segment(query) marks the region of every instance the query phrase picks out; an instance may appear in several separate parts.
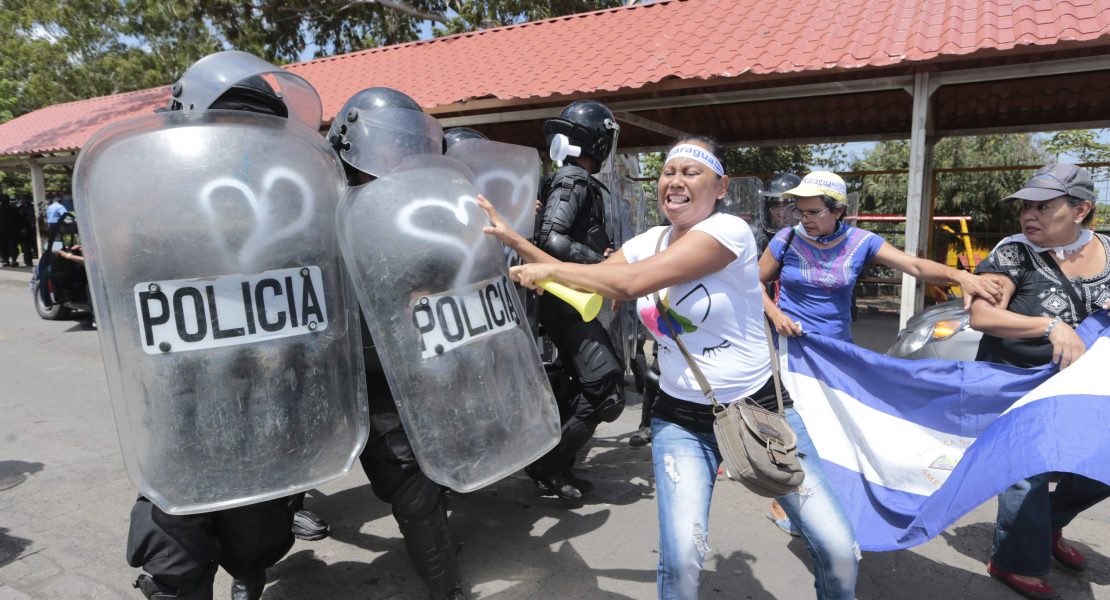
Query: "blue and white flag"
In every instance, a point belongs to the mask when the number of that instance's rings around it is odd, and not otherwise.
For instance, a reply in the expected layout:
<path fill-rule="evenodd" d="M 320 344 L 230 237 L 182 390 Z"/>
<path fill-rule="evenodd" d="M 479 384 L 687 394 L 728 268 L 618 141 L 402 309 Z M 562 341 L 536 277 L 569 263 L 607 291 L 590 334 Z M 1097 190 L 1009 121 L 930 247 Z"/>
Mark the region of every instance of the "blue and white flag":
<path fill-rule="evenodd" d="M 1104 310 L 1086 320 L 1078 331 L 1089 349 L 1077 362 L 1061 372 L 1052 364 L 1032 370 L 985 363 L 932 360 L 904 360 L 878 354 L 845 342 L 814 335 L 791 338 L 782 351 L 784 381 L 824 463 L 824 468 L 854 525 L 862 550 L 880 551 L 908 548 L 933 538 L 965 514 L 1018 481 L 1036 474 L 1055 471 L 1076 473 L 1110 484 L 1110 318 Z"/>

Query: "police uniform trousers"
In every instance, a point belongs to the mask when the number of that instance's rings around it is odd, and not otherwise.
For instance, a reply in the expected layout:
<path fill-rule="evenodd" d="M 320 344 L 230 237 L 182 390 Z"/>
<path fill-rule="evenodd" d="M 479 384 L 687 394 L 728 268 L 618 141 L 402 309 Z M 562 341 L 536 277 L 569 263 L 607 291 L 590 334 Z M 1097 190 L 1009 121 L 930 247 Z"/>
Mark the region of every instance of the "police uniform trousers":
<path fill-rule="evenodd" d="M 211 584 L 218 567 L 222 567 L 235 578 L 244 578 L 265 570 L 284 557 L 295 541 L 291 528 L 293 514 L 289 508 L 287 499 L 282 498 L 235 508 L 191 515 L 171 515 L 164 512 L 144 497 L 139 497 L 132 509 L 127 548 L 127 562 L 133 567 L 140 567 L 150 574 L 160 589 L 167 593 L 185 595 Z"/>
<path fill-rule="evenodd" d="M 574 380 L 573 386 L 560 385 L 556 396 L 562 424 L 562 436 L 558 446 L 540 460 L 541 470 L 549 472 L 572 466 L 579 450 L 588 442 L 599 423 L 603 421 L 610 422 L 616 419 L 623 409 L 624 401 L 621 393 L 623 384 L 623 370 L 609 336 L 604 327 L 596 319 L 586 323 L 574 308 L 552 295 L 546 294 L 539 298 L 539 319 L 545 334 L 557 348 L 564 372 Z"/>
<path fill-rule="evenodd" d="M 433 598 L 445 598 L 461 586 L 458 565 L 447 519 L 445 495 L 442 487 L 425 476 L 416 460 L 409 438 L 404 428 L 377 353 L 372 347 L 364 348 L 364 356 L 370 421 L 368 441 L 359 458 L 376 497 L 389 503 L 402 535 L 411 563 L 426 583 Z M 371 337 L 363 325 L 364 344 Z"/>

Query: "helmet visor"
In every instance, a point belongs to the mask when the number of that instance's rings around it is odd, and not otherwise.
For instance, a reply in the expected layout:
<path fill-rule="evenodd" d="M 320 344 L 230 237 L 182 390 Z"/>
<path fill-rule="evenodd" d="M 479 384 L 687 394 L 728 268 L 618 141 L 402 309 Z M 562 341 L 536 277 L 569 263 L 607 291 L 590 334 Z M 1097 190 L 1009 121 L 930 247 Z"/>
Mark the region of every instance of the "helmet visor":
<path fill-rule="evenodd" d="M 175 94 L 173 100 L 180 104 L 184 112 L 207 110 L 216 100 L 235 85 L 253 76 L 263 76 L 288 108 L 289 118 L 315 130 L 319 129 L 322 116 L 322 106 L 319 96 L 313 87 L 303 78 L 248 53 L 239 51 L 225 51 L 209 55 L 194 63 L 174 86 Z"/>
<path fill-rule="evenodd" d="M 340 156 L 352 166 L 368 174 L 379 177 L 389 173 L 407 156 L 425 154 L 441 155 L 442 151 L 443 135 L 442 128 L 436 119 L 420 111 L 401 108 L 375 108 L 358 111 L 353 121 L 349 115 L 340 115 L 333 125 L 331 134 L 339 134 L 344 143 L 339 151 Z"/>

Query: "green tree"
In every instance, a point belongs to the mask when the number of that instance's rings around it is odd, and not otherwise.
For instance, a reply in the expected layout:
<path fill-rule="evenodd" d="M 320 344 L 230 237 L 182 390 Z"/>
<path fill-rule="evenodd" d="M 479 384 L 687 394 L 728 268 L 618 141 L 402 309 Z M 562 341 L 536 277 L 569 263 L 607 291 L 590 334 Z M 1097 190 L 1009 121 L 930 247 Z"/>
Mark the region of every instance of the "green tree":
<path fill-rule="evenodd" d="M 1110 144 L 1098 142 L 1098 137 L 1109 130 L 1087 129 L 1089 130 L 1075 130 L 1055 132 L 1044 145 L 1045 151 L 1054 156 L 1056 161 L 1062 160 L 1062 155 L 1069 155 L 1077 158 L 1079 162 L 1103 162 L 1110 161 Z"/>
<path fill-rule="evenodd" d="M 177 79 L 191 63 L 217 49 L 242 49 L 279 64 L 302 59 L 310 49 L 318 57 L 418 39 L 422 23 L 436 23 L 435 33 L 441 35 L 620 5 L 619 0 L 384 0 L 141 0 L 0 0 L 0 123 L 42 107 L 75 100 L 164 85 Z M 20 194 L 30 189 L 26 175 L 0 172 L 0 191 Z"/>
<path fill-rule="evenodd" d="M 980 172 L 943 172 L 937 174 L 933 191 L 935 215 L 968 215 L 972 217 L 971 229 L 999 233 L 1013 231 L 1017 214 L 1000 204 L 999 200 L 1023 185 L 1032 172 L 1021 170 L 1000 170 Z M 1043 164 L 1048 159 L 1036 146 L 1030 133 L 943 138 L 935 146 L 933 164 L 935 168 L 956 168 Z M 850 187 L 861 192 L 861 212 L 875 212 L 905 215 L 908 192 L 907 174 L 890 174 L 848 178 Z M 907 169 L 909 161 L 909 142 L 905 140 L 881 142 L 852 165 L 853 171 L 869 171 Z"/>
<path fill-rule="evenodd" d="M 423 24 L 432 23 L 435 36 L 448 35 L 618 6 L 621 0 L 362 0 L 189 0 L 194 18 L 209 25 L 221 39 L 233 47 L 254 53 L 275 62 L 298 61 L 310 47 L 316 57 L 327 56 L 380 46 L 418 40 Z"/>

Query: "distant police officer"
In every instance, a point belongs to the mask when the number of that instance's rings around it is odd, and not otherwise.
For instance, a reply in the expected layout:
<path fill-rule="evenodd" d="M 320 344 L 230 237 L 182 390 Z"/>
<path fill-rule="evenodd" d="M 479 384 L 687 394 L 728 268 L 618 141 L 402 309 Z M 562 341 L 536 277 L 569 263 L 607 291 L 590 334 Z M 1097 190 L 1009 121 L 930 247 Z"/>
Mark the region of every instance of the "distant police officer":
<path fill-rule="evenodd" d="M 488 138 L 480 132 L 470 128 L 464 127 L 455 127 L 444 131 L 443 148 L 444 155 L 456 144 L 466 139 L 488 140 Z"/>
<path fill-rule="evenodd" d="M 363 350 L 370 415 L 370 436 L 360 460 L 376 496 L 391 505 L 412 564 L 425 581 L 433 598 L 455 600 L 464 598 L 455 551 L 448 524 L 444 489 L 425 475 L 416 460 L 408 435 L 403 426 L 385 372 L 364 317 L 362 321 Z M 339 155 L 351 186 L 360 186 L 387 174 L 407 156 L 418 154 L 440 154 L 443 148 L 438 124 L 409 96 L 392 88 L 376 87 L 357 92 L 340 110 L 328 134 L 328 139 Z"/>
<path fill-rule="evenodd" d="M 617 126 L 612 112 L 598 101 L 574 101 L 557 117 L 544 121 L 544 132 L 554 159 L 565 159 L 565 163 L 541 184 L 542 217 L 538 225 L 535 240 L 539 247 L 560 260 L 588 264 L 601 262 L 613 249 L 606 232 L 604 207 L 609 191 L 593 174 L 598 173 L 613 149 Z M 555 385 L 562 423 L 562 437 L 558 446 L 526 470 L 527 474 L 543 487 L 565 498 L 581 498 L 580 484 L 570 471 L 580 449 L 589 441 L 600 421 L 612 422 L 620 415 L 624 407 L 622 365 L 603 326 L 595 320 L 587 322 L 568 304 L 549 294 L 540 297 L 539 319 L 545 334 L 556 347 L 565 373 L 570 377 L 569 386 Z"/>
<path fill-rule="evenodd" d="M 781 194 L 798 186 L 801 181 L 800 177 L 791 173 L 778 173 L 768 180 L 766 188 L 760 192 L 761 200 L 759 217 L 760 221 L 760 226 L 757 237 L 757 242 L 761 253 L 774 235 L 783 228 L 794 225 L 793 208 L 792 202 L 785 202 Z"/>
<path fill-rule="evenodd" d="M 144 569 L 134 585 L 149 599 L 211 600 L 215 573 L 221 566 L 233 576 L 232 600 L 260 599 L 268 569 L 285 555 L 293 544 L 292 515 L 286 495 L 344 475 L 367 435 L 366 407 L 350 399 L 361 395 L 362 369 L 355 361 L 359 344 L 334 232 L 334 213 L 342 183 L 339 163 L 319 135 L 320 99 L 307 81 L 249 54 L 231 51 L 211 55 L 194 64 L 174 86 L 170 110 L 104 130 L 87 145 L 75 168 L 74 186 L 81 231 L 90 256 L 90 282 L 101 326 L 100 338 L 127 471 L 142 493 L 132 510 L 127 549 L 128 564 Z"/>

